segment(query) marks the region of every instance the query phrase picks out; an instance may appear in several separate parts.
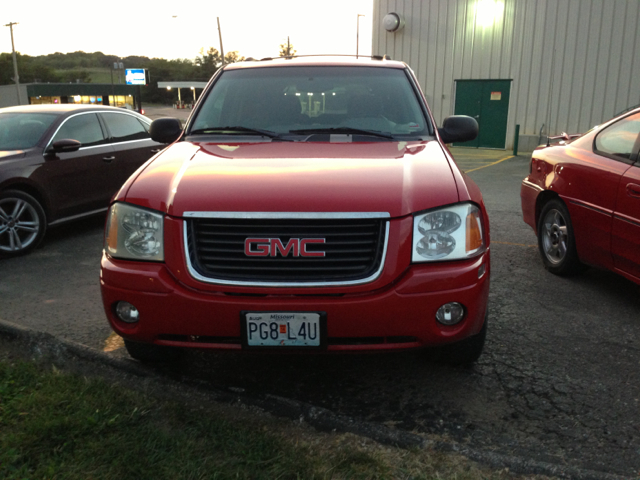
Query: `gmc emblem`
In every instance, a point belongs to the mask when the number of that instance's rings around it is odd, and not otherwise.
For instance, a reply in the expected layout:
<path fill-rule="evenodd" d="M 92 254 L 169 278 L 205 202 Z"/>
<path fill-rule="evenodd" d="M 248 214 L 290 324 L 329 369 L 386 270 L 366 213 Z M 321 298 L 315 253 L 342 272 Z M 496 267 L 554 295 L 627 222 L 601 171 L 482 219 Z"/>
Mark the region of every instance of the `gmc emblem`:
<path fill-rule="evenodd" d="M 317 238 L 311 239 L 305 238 L 301 239 L 297 238 L 291 238 L 285 246 L 279 238 L 246 238 L 245 242 L 244 253 L 248 256 L 265 257 L 267 256 L 276 257 L 279 252 L 282 257 L 288 256 L 290 252 L 293 257 L 323 257 L 326 255 L 324 251 L 315 251 L 311 252 L 307 251 L 307 245 L 312 244 L 325 244 L 325 238 Z"/>

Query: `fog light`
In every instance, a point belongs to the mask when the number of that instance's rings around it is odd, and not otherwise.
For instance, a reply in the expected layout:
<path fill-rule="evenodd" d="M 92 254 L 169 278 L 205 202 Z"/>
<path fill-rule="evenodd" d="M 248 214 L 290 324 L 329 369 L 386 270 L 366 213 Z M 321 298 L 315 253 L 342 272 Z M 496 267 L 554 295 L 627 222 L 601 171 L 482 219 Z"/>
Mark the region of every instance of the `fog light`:
<path fill-rule="evenodd" d="M 445 325 L 454 325 L 458 323 L 463 319 L 465 311 L 464 307 L 459 303 L 455 302 L 451 302 L 443 305 L 438 310 L 436 314 L 436 319 L 441 323 Z"/>
<path fill-rule="evenodd" d="M 129 323 L 136 323 L 139 319 L 139 312 L 136 307 L 129 303 L 124 301 L 118 301 L 115 307 L 115 312 L 118 318 L 123 321 Z"/>

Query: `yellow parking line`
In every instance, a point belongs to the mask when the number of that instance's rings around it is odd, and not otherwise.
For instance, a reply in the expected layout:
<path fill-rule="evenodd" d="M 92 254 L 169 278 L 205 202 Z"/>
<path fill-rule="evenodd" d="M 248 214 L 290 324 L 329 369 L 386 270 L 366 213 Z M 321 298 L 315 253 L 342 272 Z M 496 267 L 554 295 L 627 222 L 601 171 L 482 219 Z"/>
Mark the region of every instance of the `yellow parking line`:
<path fill-rule="evenodd" d="M 481 165 L 486 165 L 494 163 L 493 159 L 489 161 L 471 160 L 456 160 L 456 163 L 458 163 L 458 165 L 467 165 L 472 166 L 480 164 Z"/>
<path fill-rule="evenodd" d="M 466 171 L 465 172 L 465 173 L 469 173 L 480 169 L 495 165 L 511 158 L 515 158 L 514 157 L 513 155 L 506 157 L 495 162 L 485 165 Z"/>
<path fill-rule="evenodd" d="M 509 245 L 516 246 L 529 247 L 533 247 L 537 248 L 539 246 L 537 245 L 521 244 L 517 243 L 505 242 L 495 241 L 491 241 L 491 243 L 498 244 Z"/>
<path fill-rule="evenodd" d="M 110 336 L 106 339 L 103 350 L 105 352 L 109 352 L 117 350 L 124 347 L 124 343 L 123 339 L 114 332 L 112 332 Z"/>

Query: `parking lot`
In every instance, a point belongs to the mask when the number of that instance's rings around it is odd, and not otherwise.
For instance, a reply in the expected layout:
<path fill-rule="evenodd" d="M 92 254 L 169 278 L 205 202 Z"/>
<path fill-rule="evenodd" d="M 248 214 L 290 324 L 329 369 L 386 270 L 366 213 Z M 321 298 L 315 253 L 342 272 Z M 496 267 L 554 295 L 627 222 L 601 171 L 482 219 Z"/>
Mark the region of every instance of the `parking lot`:
<path fill-rule="evenodd" d="M 492 276 L 488 338 L 485 351 L 476 366 L 466 369 L 449 367 L 429 362 L 422 352 L 387 355 L 360 355 L 299 357 L 190 353 L 179 366 L 160 371 L 166 374 L 254 394 L 271 394 L 306 402 L 351 417 L 417 433 L 439 436 L 482 449 L 538 461 L 636 478 L 640 467 L 640 317 L 639 286 L 609 272 L 593 269 L 578 277 L 562 278 L 546 273 L 540 260 L 533 231 L 521 221 L 519 184 L 529 171 L 528 155 L 512 156 L 511 152 L 453 149 L 454 157 L 482 189 L 491 221 Z M 0 260 L 0 319 L 80 343 L 115 357 L 128 357 L 118 338 L 112 335 L 102 308 L 98 278 L 104 216 L 50 230 L 43 246 L 28 256 Z"/>

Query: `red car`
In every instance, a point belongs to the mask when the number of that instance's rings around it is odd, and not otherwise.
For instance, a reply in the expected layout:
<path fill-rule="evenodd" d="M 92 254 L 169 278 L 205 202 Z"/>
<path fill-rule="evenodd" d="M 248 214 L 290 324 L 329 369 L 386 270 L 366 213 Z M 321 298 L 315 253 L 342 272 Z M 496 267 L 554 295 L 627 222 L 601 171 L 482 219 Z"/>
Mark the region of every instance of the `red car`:
<path fill-rule="evenodd" d="M 523 181 L 521 189 L 521 201 L 524 220 L 537 232 L 539 249 L 545 266 L 550 272 L 560 275 L 577 273 L 587 265 L 605 268 L 620 274 L 632 281 L 640 284 L 640 164 L 638 156 L 640 145 L 640 109 L 636 108 L 623 114 L 575 139 L 565 136 L 565 141 L 558 145 L 538 147 L 532 155 L 530 173 Z"/>
<path fill-rule="evenodd" d="M 253 61 L 224 66 L 211 80 L 183 130 L 177 119 L 157 119 L 151 126 L 152 139 L 173 144 L 138 170 L 114 198 L 107 221 L 104 252 L 101 264 L 101 288 L 106 313 L 113 330 L 123 337 L 130 355 L 145 362 L 161 359 L 183 347 L 219 350 L 321 352 L 371 352 L 442 346 L 441 357 L 453 363 L 471 363 L 480 356 L 485 340 L 489 274 L 489 225 L 480 190 L 456 165 L 443 144 L 477 136 L 477 123 L 469 117 L 449 117 L 438 131 L 412 72 L 406 64 L 381 58 L 339 59 L 325 57 Z"/>

